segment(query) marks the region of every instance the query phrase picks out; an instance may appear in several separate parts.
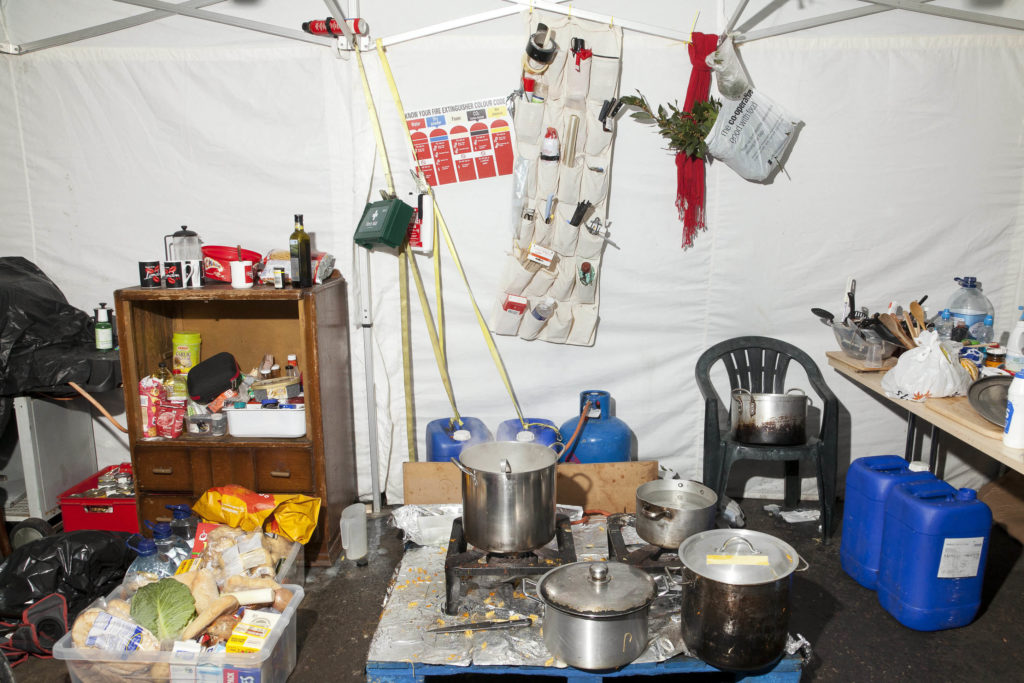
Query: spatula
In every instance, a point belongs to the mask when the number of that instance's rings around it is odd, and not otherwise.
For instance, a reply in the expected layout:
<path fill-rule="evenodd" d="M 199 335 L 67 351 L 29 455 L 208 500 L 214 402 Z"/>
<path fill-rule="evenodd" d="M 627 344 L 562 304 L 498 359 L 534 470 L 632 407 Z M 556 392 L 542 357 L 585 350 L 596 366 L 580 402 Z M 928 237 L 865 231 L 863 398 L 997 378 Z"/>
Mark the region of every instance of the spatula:
<path fill-rule="evenodd" d="M 927 330 L 927 325 L 923 309 L 919 301 L 912 301 L 909 306 L 911 312 L 917 324 L 918 328 L 922 331 Z"/>
<path fill-rule="evenodd" d="M 916 344 L 907 335 L 904 331 L 896 318 L 892 314 L 886 313 L 881 313 L 878 317 L 887 330 L 907 349 L 915 348 Z"/>

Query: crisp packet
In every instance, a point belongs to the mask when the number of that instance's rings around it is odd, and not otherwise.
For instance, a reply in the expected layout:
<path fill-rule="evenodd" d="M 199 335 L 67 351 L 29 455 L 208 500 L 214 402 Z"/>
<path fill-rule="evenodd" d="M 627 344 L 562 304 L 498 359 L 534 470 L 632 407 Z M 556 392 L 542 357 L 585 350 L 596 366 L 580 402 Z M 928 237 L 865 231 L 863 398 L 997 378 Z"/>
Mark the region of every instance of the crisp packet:
<path fill-rule="evenodd" d="M 146 376 L 139 381 L 139 399 L 141 411 L 141 426 L 142 438 L 159 436 L 156 425 L 159 406 L 166 398 L 165 388 L 161 381 L 155 376 Z"/>
<path fill-rule="evenodd" d="M 322 499 L 299 494 L 259 494 L 238 485 L 209 488 L 192 507 L 193 511 L 207 521 L 218 522 L 247 531 L 262 529 L 264 523 L 268 523 L 268 531 L 278 534 L 289 540 L 304 544 L 309 541 L 316 527 Z"/>

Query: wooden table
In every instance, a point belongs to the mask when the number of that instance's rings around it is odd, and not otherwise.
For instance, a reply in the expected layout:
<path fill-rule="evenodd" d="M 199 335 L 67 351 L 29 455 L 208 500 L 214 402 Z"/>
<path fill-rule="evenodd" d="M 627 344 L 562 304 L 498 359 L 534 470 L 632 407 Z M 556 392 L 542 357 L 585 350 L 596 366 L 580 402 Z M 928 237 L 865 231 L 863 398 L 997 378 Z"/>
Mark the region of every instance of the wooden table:
<path fill-rule="evenodd" d="M 841 352 L 826 352 L 830 366 L 862 387 L 885 398 L 909 412 L 907 458 L 911 460 L 915 418 L 921 418 L 933 426 L 930 466 L 934 472 L 937 443 L 937 431 L 944 432 L 977 449 L 1008 467 L 1024 473 L 1024 451 L 1005 447 L 1001 441 L 1002 429 L 981 417 L 973 408 L 966 397 L 932 398 L 919 402 L 889 398 L 880 385 L 885 372 L 860 370 Z"/>

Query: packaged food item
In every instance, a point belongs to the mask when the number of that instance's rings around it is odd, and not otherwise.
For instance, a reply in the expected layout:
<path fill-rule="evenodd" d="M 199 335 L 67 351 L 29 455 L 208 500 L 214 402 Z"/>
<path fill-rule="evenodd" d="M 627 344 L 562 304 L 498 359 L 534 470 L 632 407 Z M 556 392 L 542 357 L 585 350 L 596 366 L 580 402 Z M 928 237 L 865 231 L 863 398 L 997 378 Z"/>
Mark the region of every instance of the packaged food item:
<path fill-rule="evenodd" d="M 183 430 L 186 411 L 184 404 L 178 403 L 164 402 L 157 405 L 156 424 L 157 435 L 162 437 L 174 439 L 181 435 Z"/>
<path fill-rule="evenodd" d="M 139 397 L 141 413 L 141 430 L 143 438 L 152 438 L 158 436 L 156 423 L 159 405 L 166 399 L 165 387 L 157 376 L 146 376 L 139 381 Z"/>
<path fill-rule="evenodd" d="M 267 252 L 264 258 L 265 265 L 259 279 L 265 284 L 274 284 L 275 280 L 274 270 L 282 269 L 289 282 L 292 278 L 291 259 L 290 249 L 275 249 Z M 335 257 L 329 253 L 317 251 L 311 251 L 313 283 L 320 283 L 329 278 L 334 269 Z"/>
<path fill-rule="evenodd" d="M 227 642 L 226 651 L 230 653 L 250 653 L 259 652 L 265 644 L 268 637 L 281 616 L 275 613 L 251 609 L 245 609 L 241 620 L 232 632 Z"/>
<path fill-rule="evenodd" d="M 193 506 L 193 510 L 205 520 L 217 522 L 247 531 L 261 530 L 266 522 L 268 531 L 283 536 L 289 540 L 305 544 L 311 537 L 316 527 L 321 502 L 320 498 L 297 494 L 259 494 L 237 485 L 209 488 Z"/>

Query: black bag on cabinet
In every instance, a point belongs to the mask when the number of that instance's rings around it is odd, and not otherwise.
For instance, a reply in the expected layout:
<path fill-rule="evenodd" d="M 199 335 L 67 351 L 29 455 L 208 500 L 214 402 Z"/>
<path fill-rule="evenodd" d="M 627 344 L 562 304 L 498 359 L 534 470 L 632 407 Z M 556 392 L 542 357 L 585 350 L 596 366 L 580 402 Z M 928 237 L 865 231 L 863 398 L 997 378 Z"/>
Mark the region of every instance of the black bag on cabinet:
<path fill-rule="evenodd" d="M 241 375 L 239 367 L 233 355 L 227 352 L 221 352 L 211 357 L 202 361 L 189 370 L 187 377 L 187 389 L 189 396 L 192 400 L 202 404 L 211 402 L 226 390 L 237 388 Z"/>

